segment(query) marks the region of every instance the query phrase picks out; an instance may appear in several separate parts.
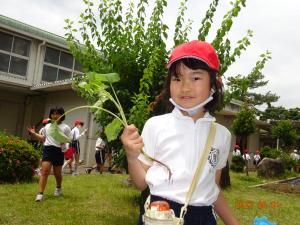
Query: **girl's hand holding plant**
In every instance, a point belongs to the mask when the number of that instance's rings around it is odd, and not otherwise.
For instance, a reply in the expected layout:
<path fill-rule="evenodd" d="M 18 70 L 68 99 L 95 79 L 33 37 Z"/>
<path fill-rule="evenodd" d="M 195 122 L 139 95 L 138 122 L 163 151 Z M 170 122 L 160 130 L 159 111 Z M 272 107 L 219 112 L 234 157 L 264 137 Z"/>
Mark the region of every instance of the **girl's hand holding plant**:
<path fill-rule="evenodd" d="M 141 136 L 139 135 L 138 130 L 134 125 L 129 125 L 125 127 L 123 132 L 121 136 L 121 140 L 126 151 L 127 158 L 129 161 L 132 160 L 136 160 L 141 152 L 142 147 L 143 149 L 144 144 Z"/>

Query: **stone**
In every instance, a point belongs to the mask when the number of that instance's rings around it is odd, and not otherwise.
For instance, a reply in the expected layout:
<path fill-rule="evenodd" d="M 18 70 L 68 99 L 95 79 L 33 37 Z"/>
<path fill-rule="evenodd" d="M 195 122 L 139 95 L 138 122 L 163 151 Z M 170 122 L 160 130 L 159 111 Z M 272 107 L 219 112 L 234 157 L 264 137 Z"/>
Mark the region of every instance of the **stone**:
<path fill-rule="evenodd" d="M 258 165 L 257 168 L 257 175 L 259 176 L 268 178 L 269 177 L 279 177 L 283 175 L 284 173 L 284 166 L 282 161 L 278 159 L 274 159 L 265 157 Z"/>

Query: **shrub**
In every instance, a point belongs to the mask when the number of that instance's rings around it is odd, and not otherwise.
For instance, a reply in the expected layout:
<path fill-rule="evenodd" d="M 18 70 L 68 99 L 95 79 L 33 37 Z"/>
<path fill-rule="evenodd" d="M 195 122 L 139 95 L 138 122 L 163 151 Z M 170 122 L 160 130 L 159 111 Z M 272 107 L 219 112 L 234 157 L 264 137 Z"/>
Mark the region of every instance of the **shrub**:
<path fill-rule="evenodd" d="M 233 156 L 232 159 L 232 163 L 230 167 L 231 169 L 232 170 L 236 172 L 243 172 L 245 164 L 243 157 L 241 155 L 239 156 Z"/>
<path fill-rule="evenodd" d="M 284 167 L 286 170 L 291 170 L 297 163 L 297 161 L 292 158 L 291 157 L 288 153 L 283 152 L 280 156 L 280 159 L 283 161 Z"/>
<path fill-rule="evenodd" d="M 269 147 L 270 146 L 264 146 L 261 150 L 261 157 L 262 159 L 266 157 L 275 159 L 279 157 L 281 155 L 281 151 L 277 149 Z"/>
<path fill-rule="evenodd" d="M 11 183 L 19 181 L 28 181 L 33 179 L 34 169 L 38 166 L 38 162 L 40 157 L 39 153 L 26 141 L 14 136 L 9 135 L 5 133 L 0 133 L 0 182 L 11 182 Z"/>

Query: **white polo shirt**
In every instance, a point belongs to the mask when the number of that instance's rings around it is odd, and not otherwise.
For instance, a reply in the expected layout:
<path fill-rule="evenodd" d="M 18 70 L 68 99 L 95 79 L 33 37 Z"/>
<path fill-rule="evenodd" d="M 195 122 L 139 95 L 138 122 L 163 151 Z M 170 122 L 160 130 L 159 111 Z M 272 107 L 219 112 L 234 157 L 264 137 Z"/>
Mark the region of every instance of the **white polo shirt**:
<path fill-rule="evenodd" d="M 207 113 L 201 118 L 194 122 L 192 118 L 183 115 L 179 110 L 175 108 L 172 113 L 170 113 L 150 118 L 145 125 L 142 133 L 142 137 L 145 145 L 144 149 L 147 154 L 169 166 L 172 172 L 172 177 L 170 182 L 168 179 L 168 172 L 165 167 L 155 162 L 148 160 L 142 153 L 138 158 L 146 165 L 151 166 L 148 170 L 146 176 L 146 181 L 149 186 L 151 194 L 163 197 L 179 203 L 184 203 L 190 185 L 194 174 L 199 162 L 199 158 L 204 149 L 211 123 L 216 119 Z M 206 164 L 201 177 L 194 192 L 189 204 L 197 206 L 204 206 L 213 204 L 217 199 L 220 190 L 215 182 L 215 174 L 216 170 L 225 167 L 231 143 L 231 135 L 227 128 L 217 123 L 216 136 Z"/>
<path fill-rule="evenodd" d="M 49 134 L 49 129 L 51 124 L 50 123 L 45 126 L 43 131 L 42 131 L 45 138 L 44 146 L 52 146 L 61 147 L 62 145 L 62 144 L 55 141 Z M 63 123 L 59 123 L 61 124 L 58 124 L 58 128 L 67 136 L 71 136 L 70 135 L 71 130 L 69 126 Z"/>

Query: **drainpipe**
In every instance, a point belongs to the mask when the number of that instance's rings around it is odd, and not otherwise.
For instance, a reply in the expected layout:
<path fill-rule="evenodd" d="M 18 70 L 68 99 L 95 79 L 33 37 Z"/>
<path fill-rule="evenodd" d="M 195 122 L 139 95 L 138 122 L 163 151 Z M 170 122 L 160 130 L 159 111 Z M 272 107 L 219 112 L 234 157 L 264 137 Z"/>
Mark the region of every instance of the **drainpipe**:
<path fill-rule="evenodd" d="M 40 65 L 39 60 L 40 62 L 40 55 L 41 47 L 45 45 L 46 43 L 45 39 L 43 42 L 38 45 L 38 49 L 37 53 L 35 66 L 34 73 L 34 77 L 35 79 L 33 80 L 34 84 L 37 80 L 37 75 L 38 69 Z"/>

